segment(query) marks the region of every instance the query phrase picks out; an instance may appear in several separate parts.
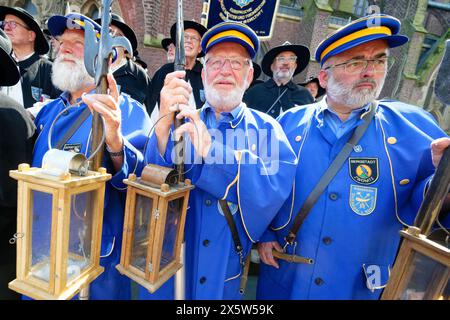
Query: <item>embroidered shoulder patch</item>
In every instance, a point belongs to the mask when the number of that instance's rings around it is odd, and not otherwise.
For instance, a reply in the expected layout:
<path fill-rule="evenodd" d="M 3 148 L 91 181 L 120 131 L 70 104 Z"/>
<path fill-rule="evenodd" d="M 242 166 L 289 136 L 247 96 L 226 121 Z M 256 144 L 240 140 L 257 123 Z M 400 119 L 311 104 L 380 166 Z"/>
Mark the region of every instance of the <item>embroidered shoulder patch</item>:
<path fill-rule="evenodd" d="M 377 188 L 359 186 L 355 185 L 351 185 L 350 192 L 350 196 L 349 203 L 351 208 L 355 213 L 359 215 L 364 216 L 371 214 L 374 210 L 376 206 L 377 196 Z"/>
<path fill-rule="evenodd" d="M 378 180 L 379 175 L 378 162 L 378 158 L 349 158 L 349 173 L 352 179 L 356 182 L 367 185 L 372 184 Z"/>
<path fill-rule="evenodd" d="M 43 90 L 42 88 L 36 87 L 31 86 L 31 91 L 33 99 L 38 102 L 41 101 L 41 95 L 42 97 Z"/>

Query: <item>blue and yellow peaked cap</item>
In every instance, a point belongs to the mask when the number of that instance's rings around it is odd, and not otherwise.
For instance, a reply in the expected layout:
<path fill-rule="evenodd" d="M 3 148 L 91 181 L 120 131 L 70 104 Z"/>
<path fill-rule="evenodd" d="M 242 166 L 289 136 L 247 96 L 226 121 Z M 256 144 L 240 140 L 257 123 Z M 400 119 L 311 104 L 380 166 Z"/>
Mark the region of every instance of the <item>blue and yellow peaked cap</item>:
<path fill-rule="evenodd" d="M 403 35 L 398 35 L 402 23 L 396 18 L 392 16 L 384 14 L 374 14 L 360 18 L 337 30 L 330 35 L 318 45 L 315 54 L 315 59 L 323 65 L 326 60 L 332 56 L 336 55 L 359 45 L 372 41 L 382 39 L 386 40 L 390 48 L 396 47 L 405 44 L 410 39 Z"/>
<path fill-rule="evenodd" d="M 232 42 L 237 43 L 243 46 L 248 52 L 251 58 L 253 59 L 257 52 L 259 48 L 259 40 L 255 32 L 251 28 L 244 24 L 239 22 L 230 21 L 226 21 L 218 24 L 209 29 L 203 36 L 201 43 L 202 51 L 206 54 L 214 45 L 225 42 Z"/>
<path fill-rule="evenodd" d="M 52 36 L 56 37 L 62 35 L 66 29 L 72 29 L 85 30 L 84 28 L 86 23 L 91 23 L 94 27 L 94 29 L 98 32 L 97 35 L 98 39 L 100 36 L 101 26 L 93 20 L 88 17 L 78 13 L 70 13 L 64 16 L 59 15 L 55 15 L 49 18 L 47 22 L 48 29 L 52 35 Z"/>

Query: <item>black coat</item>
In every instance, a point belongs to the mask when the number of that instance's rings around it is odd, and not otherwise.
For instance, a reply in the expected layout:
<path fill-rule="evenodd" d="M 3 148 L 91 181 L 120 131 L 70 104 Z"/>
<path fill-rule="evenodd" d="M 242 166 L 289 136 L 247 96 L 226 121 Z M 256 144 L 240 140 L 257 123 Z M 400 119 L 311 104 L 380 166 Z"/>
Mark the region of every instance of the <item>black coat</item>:
<path fill-rule="evenodd" d="M 302 87 L 297 85 L 291 81 L 283 86 L 278 86 L 273 79 L 270 79 L 263 83 L 257 84 L 248 89 L 245 94 L 243 100 L 246 103 L 248 107 L 270 114 L 274 119 L 278 117 L 281 109 L 285 111 L 297 105 L 303 105 L 313 103 L 314 99 L 308 90 Z M 287 89 L 286 93 L 281 97 L 275 105 L 273 105 L 279 96 L 283 93 L 285 89 Z"/>
<path fill-rule="evenodd" d="M 52 70 L 52 64 L 46 57 L 35 54 L 28 59 L 18 62 L 21 77 L 24 108 L 31 108 L 35 102 L 41 101 L 42 94 L 51 99 L 57 98 L 62 92 L 53 86 L 51 78 Z"/>
<path fill-rule="evenodd" d="M 197 109 L 201 108 L 205 101 L 202 79 L 201 78 L 201 74 L 203 65 L 197 60 L 192 70 L 186 70 L 186 80 L 189 81 L 192 87 Z M 169 63 L 164 65 L 159 69 L 155 73 L 152 79 L 152 102 L 149 114 L 150 114 L 157 102 L 159 106 L 160 98 L 160 92 L 164 86 L 164 82 L 166 75 L 174 71 L 174 63 Z"/>
<path fill-rule="evenodd" d="M 135 100 L 141 103 L 146 108 L 151 105 L 151 88 L 152 84 L 150 78 L 145 70 L 130 60 L 128 60 L 126 64 L 114 72 L 113 75 L 117 82 L 118 86 L 120 86 L 119 90 L 131 96 Z"/>
<path fill-rule="evenodd" d="M 15 275 L 15 254 L 16 246 L 9 244 L 9 239 L 11 239 L 16 232 L 17 216 L 17 181 L 9 177 L 9 170 L 17 170 L 19 164 L 24 163 L 31 163 L 31 158 L 33 145 L 33 141 L 32 137 L 35 129 L 34 125 L 26 113 L 25 109 L 14 100 L 5 95 L 0 93 L 0 126 L 1 130 L 0 139 L 0 253 L 0 300 L 9 299 L 15 299 L 19 297 L 7 288 L 7 283 L 13 280 Z"/>

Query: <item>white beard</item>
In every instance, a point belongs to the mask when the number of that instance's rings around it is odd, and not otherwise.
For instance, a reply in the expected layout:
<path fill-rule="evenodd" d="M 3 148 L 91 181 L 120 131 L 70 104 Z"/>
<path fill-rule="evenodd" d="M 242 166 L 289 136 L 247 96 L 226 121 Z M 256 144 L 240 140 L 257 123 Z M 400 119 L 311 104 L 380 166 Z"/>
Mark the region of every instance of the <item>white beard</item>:
<path fill-rule="evenodd" d="M 287 71 L 279 71 L 273 72 L 273 76 L 274 80 L 281 82 L 289 82 L 292 78 L 295 71 L 295 69 L 292 69 L 292 68 Z"/>
<path fill-rule="evenodd" d="M 237 86 L 232 90 L 228 92 L 224 95 L 211 84 L 209 83 L 204 83 L 204 91 L 206 99 L 211 106 L 218 112 L 229 112 L 239 105 L 242 101 L 243 96 L 248 86 L 248 81 L 245 79 L 242 87 Z"/>
<path fill-rule="evenodd" d="M 353 90 L 358 85 L 359 81 L 351 85 L 353 86 L 346 86 L 336 80 L 331 72 L 327 74 L 329 75 L 328 80 L 326 91 L 327 91 L 327 95 L 353 109 L 359 108 L 376 99 L 380 94 L 384 84 L 385 76 L 382 81 L 378 86 L 375 80 L 371 79 L 360 80 L 366 82 L 370 82 L 374 84 L 374 89 L 369 89 Z"/>
<path fill-rule="evenodd" d="M 86 87 L 93 85 L 95 81 L 87 72 L 83 61 L 74 57 L 70 55 L 66 55 L 60 54 L 55 60 L 53 64 L 52 71 L 52 82 L 54 86 L 63 91 L 74 92 L 81 90 Z M 62 61 L 64 57 L 76 62 L 76 64 L 71 63 Z"/>

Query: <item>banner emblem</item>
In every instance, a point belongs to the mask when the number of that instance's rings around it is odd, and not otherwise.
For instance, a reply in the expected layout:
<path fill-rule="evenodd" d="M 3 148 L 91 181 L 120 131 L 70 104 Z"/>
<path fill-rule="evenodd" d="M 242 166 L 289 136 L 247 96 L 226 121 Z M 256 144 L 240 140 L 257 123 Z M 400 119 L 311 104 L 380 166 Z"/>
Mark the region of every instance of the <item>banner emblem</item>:
<path fill-rule="evenodd" d="M 238 6 L 242 8 L 246 6 L 255 0 L 233 0 Z"/>

